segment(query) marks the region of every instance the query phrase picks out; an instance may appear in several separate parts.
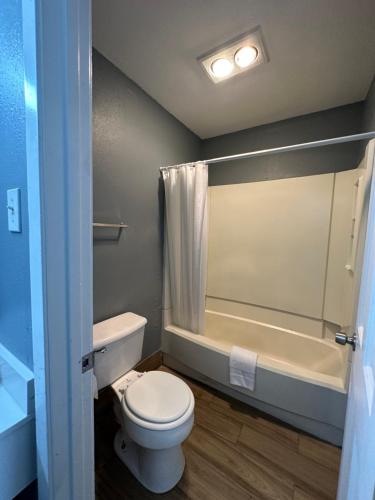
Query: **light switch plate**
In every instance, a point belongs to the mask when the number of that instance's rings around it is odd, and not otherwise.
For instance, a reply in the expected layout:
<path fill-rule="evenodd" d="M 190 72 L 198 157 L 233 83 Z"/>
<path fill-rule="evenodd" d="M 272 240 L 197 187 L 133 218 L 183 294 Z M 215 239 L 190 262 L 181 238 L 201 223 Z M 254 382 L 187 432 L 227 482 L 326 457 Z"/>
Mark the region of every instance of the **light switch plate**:
<path fill-rule="evenodd" d="M 21 189 L 17 188 L 7 190 L 7 200 L 8 222 L 8 228 L 10 232 L 21 232 L 21 195 L 20 190 Z"/>

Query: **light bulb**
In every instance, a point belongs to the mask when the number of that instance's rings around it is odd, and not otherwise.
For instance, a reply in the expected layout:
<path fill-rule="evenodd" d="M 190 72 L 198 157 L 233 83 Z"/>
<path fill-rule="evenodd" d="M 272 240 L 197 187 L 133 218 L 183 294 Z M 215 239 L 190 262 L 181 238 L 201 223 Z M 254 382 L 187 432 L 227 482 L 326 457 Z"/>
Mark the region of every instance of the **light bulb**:
<path fill-rule="evenodd" d="M 233 68 L 233 64 L 227 59 L 223 58 L 219 58 L 219 59 L 214 60 L 211 65 L 211 70 L 215 77 L 222 78 L 229 75 L 232 72 Z"/>
<path fill-rule="evenodd" d="M 246 46 L 241 48 L 235 53 L 235 57 L 234 57 L 236 65 L 240 67 L 241 68 L 245 68 L 249 66 L 254 63 L 257 58 L 258 54 L 258 50 L 253 46 Z"/>

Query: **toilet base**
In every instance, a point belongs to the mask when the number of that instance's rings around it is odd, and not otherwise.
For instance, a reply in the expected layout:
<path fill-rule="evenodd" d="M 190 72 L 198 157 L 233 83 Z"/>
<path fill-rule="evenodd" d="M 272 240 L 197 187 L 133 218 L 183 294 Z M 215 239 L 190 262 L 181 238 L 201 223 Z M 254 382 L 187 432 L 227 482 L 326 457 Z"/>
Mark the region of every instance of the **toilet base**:
<path fill-rule="evenodd" d="M 147 489 L 155 493 L 164 493 L 172 489 L 178 482 L 181 478 L 185 467 L 185 460 L 181 445 L 178 445 L 170 448 L 158 450 L 143 448 L 124 435 L 121 429 L 117 433 L 114 440 L 114 448 L 117 455 L 141 484 Z"/>

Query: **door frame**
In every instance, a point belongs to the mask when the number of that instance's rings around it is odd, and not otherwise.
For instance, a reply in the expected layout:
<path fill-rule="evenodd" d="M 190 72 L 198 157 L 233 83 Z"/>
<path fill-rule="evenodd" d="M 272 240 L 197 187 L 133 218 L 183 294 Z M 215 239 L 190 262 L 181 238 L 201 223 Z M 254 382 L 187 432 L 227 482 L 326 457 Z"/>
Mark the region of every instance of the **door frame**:
<path fill-rule="evenodd" d="M 44 500 L 65 499 L 94 499 L 94 444 L 92 374 L 91 369 L 82 375 L 82 356 L 92 351 L 92 221 L 91 72 L 91 0 L 22 0 L 25 76 L 26 141 L 27 163 L 32 326 L 35 391 L 37 459 L 39 499 Z"/>
<path fill-rule="evenodd" d="M 357 346 L 351 364 L 348 398 L 338 487 L 337 500 L 351 499 L 357 488 L 358 484 L 364 485 L 365 481 L 360 476 L 361 472 L 369 480 L 365 486 L 368 492 L 369 482 L 375 478 L 366 470 L 358 469 L 358 465 L 366 465 L 366 458 L 364 461 L 363 452 L 368 451 L 368 459 L 371 451 L 358 447 L 357 442 L 361 446 L 365 442 L 370 448 L 374 443 L 375 432 L 363 425 L 367 418 L 370 423 L 370 418 L 375 408 L 372 398 L 374 376 L 371 368 L 374 364 L 373 350 L 367 350 L 369 346 L 375 339 L 373 306 L 375 302 L 375 292 L 374 279 L 375 267 L 373 258 L 375 253 L 375 158 L 374 154 L 375 138 L 366 143 L 366 150 L 364 156 L 366 164 L 366 176 L 371 175 L 366 189 L 365 208 L 366 217 L 362 228 L 363 236 L 359 242 L 360 270 L 358 282 L 355 287 L 357 301 L 355 309 L 353 329 L 357 335 Z M 366 499 L 373 498 L 374 490 L 367 493 Z M 365 374 L 365 368 L 369 369 L 367 380 Z M 371 359 L 367 359 L 367 355 L 371 355 Z M 369 487 L 374 489 L 374 483 Z M 363 333 L 358 334 L 361 328 Z M 362 451 L 361 456 L 357 453 Z"/>

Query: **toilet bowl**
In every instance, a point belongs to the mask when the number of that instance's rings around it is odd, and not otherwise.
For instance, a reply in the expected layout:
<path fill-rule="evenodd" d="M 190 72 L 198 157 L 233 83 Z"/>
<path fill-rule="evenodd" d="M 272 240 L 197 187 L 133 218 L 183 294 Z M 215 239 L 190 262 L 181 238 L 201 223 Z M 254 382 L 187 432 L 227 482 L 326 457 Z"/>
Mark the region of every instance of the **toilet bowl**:
<path fill-rule="evenodd" d="M 94 325 L 93 341 L 95 353 L 95 373 L 98 389 L 111 385 L 114 392 L 114 412 L 120 427 L 115 437 L 114 446 L 116 454 L 143 486 L 155 493 L 163 493 L 173 488 L 182 476 L 185 464 L 181 443 L 188 437 L 194 423 L 194 395 L 186 383 L 172 374 L 160 371 L 153 371 L 141 373 L 131 369 L 141 360 L 144 331 L 146 319 L 132 313 L 126 313 Z"/>
<path fill-rule="evenodd" d="M 148 489 L 156 493 L 163 493 L 173 488 L 182 476 L 185 464 L 181 443 L 187 438 L 191 431 L 194 419 L 194 397 L 190 389 L 185 382 L 171 374 L 158 371 L 153 371 L 142 374 L 134 371 L 122 377 L 112 385 L 116 395 L 114 409 L 116 417 L 121 426 L 115 437 L 114 444 L 116 453 L 136 478 Z"/>

